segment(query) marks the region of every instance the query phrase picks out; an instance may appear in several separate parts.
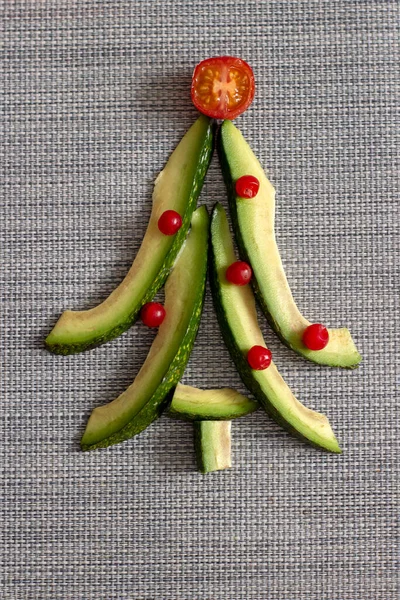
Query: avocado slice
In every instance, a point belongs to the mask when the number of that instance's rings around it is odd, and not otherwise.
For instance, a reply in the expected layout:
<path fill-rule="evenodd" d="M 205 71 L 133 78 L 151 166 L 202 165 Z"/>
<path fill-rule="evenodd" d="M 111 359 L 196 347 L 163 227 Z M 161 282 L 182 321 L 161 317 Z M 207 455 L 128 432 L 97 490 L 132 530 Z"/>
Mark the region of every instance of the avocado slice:
<path fill-rule="evenodd" d="M 168 416 L 183 420 L 201 421 L 206 420 L 230 420 L 244 416 L 257 410 L 259 407 L 258 403 L 249 399 L 233 389 L 227 388 L 202 390 L 188 385 L 178 384 L 175 390 L 168 412 Z"/>
<path fill-rule="evenodd" d="M 225 211 L 220 204 L 216 204 L 211 220 L 210 269 L 210 284 L 217 316 L 224 339 L 232 358 L 245 385 L 272 418 L 285 428 L 313 445 L 340 454 L 340 448 L 327 418 L 323 415 L 305 407 L 297 400 L 273 363 L 264 371 L 251 370 L 246 358 L 248 350 L 255 345 L 266 346 L 263 336 L 258 324 L 254 297 L 249 285 L 240 287 L 227 282 L 225 276 L 227 267 L 236 260 L 233 244 Z"/>
<path fill-rule="evenodd" d="M 164 169 L 157 177 L 153 194 L 153 205 L 148 227 L 141 246 L 126 277 L 104 302 L 90 310 L 80 311 L 65 311 L 45 341 L 46 348 L 56 354 L 72 354 L 92 348 L 113 339 L 128 329 L 136 320 L 142 306 L 153 298 L 165 281 L 169 273 L 187 234 L 193 212 L 211 159 L 213 146 L 213 125 L 211 119 L 201 116 L 187 132 L 170 157 Z M 174 210 L 182 216 L 182 228 L 173 236 L 163 235 L 158 228 L 158 220 L 162 213 L 169 209 Z"/>
<path fill-rule="evenodd" d="M 211 472 L 231 468 L 231 421 L 201 421 L 199 422 L 194 422 L 194 440 L 197 462 L 199 471 L 205 474 Z"/>
<path fill-rule="evenodd" d="M 325 348 L 317 351 L 306 348 L 302 341 L 303 331 L 311 324 L 300 312 L 294 300 L 287 281 L 276 242 L 274 228 L 275 204 L 275 190 L 265 174 L 259 162 L 240 132 L 231 121 L 225 121 L 221 127 L 218 142 L 218 147 L 222 169 L 227 187 L 234 231 L 241 256 L 252 265 L 253 273 L 252 281 L 256 297 L 271 326 L 285 344 L 306 359 L 324 365 L 350 368 L 354 368 L 361 362 L 361 357 L 353 341 L 349 331 L 345 328 L 329 330 L 329 342 Z M 251 199 L 240 198 L 235 191 L 235 182 L 244 175 L 253 175 L 260 181 L 260 187 L 257 195 Z"/>
<path fill-rule="evenodd" d="M 145 361 L 132 385 L 110 404 L 94 408 L 81 441 L 82 450 L 91 450 L 116 444 L 136 435 L 146 428 L 162 413 L 183 373 L 190 355 L 197 333 L 203 306 L 207 266 L 208 225 L 209 221 L 205 207 L 201 207 L 193 213 L 190 232 L 165 286 L 165 304 L 166 316 L 158 331 Z"/>

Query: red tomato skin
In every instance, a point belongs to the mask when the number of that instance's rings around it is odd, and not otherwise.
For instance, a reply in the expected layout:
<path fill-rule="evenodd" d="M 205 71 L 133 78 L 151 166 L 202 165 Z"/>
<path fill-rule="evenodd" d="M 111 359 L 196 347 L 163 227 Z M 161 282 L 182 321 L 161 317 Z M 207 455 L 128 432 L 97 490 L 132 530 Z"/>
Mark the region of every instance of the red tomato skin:
<path fill-rule="evenodd" d="M 191 95 L 192 101 L 196 108 L 205 115 L 218 120 L 233 120 L 247 109 L 253 101 L 255 93 L 255 82 L 253 70 L 247 62 L 242 59 L 231 56 L 222 56 L 220 57 L 215 57 L 203 60 L 195 67 L 192 78 Z M 248 87 L 245 98 L 235 108 L 227 108 L 223 106 L 207 106 L 207 103 L 203 101 L 199 97 L 199 92 L 201 85 L 202 70 L 208 67 L 212 69 L 231 67 L 244 73 L 248 80 Z"/>

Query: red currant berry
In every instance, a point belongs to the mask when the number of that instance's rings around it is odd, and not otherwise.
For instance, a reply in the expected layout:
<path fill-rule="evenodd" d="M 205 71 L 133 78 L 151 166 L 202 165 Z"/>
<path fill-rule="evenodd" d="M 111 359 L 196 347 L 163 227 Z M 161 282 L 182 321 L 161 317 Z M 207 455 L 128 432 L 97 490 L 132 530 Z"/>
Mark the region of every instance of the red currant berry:
<path fill-rule="evenodd" d="M 258 179 L 251 175 L 247 175 L 241 177 L 236 181 L 235 188 L 237 195 L 243 198 L 249 198 L 247 199 L 253 198 L 257 195 L 259 188 L 260 184 Z"/>
<path fill-rule="evenodd" d="M 226 280 L 231 283 L 239 286 L 243 286 L 249 283 L 251 279 L 252 275 L 252 270 L 250 266 L 246 262 L 240 261 L 236 261 L 229 266 L 226 272 Z"/>
<path fill-rule="evenodd" d="M 149 327 L 154 328 L 158 327 L 164 320 L 166 313 L 165 309 L 162 304 L 154 302 L 149 302 L 142 307 L 141 312 L 141 317 L 142 321 L 145 325 Z"/>
<path fill-rule="evenodd" d="M 328 343 L 329 339 L 329 333 L 327 329 L 321 324 L 315 323 L 317 324 L 312 324 L 306 328 L 303 334 L 302 339 L 303 343 L 308 349 L 313 350 L 320 350 L 326 347 Z"/>
<path fill-rule="evenodd" d="M 249 351 L 247 355 L 247 361 L 250 367 L 255 370 L 263 370 L 267 369 L 270 365 L 272 360 L 272 354 L 270 350 L 262 346 L 257 345 L 252 347 Z"/>
<path fill-rule="evenodd" d="M 168 236 L 176 234 L 182 225 L 182 219 L 180 215 L 175 211 L 171 210 L 167 210 L 161 215 L 158 221 L 158 228 L 163 234 Z"/>

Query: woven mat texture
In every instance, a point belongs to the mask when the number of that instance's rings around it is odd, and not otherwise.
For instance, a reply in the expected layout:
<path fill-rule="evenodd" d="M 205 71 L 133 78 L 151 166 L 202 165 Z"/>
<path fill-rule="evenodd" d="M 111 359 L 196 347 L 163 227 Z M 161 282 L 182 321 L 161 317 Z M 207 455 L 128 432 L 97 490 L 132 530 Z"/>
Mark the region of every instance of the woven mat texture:
<path fill-rule="evenodd" d="M 399 304 L 400 3 L 396 1 L 117 0 L 1 1 L 0 6 L 0 311 L 0 481 L 0 598 L 6 600 L 399 600 Z M 80 453 L 79 440 L 92 408 L 112 400 L 130 384 L 148 352 L 154 334 L 139 324 L 115 341 L 82 355 L 57 358 L 44 350 L 43 340 L 64 308 L 89 308 L 104 299 L 124 276 L 140 244 L 150 212 L 153 182 L 180 138 L 197 116 L 189 92 L 192 69 L 199 60 L 218 54 L 233 54 L 248 60 L 254 68 L 258 91 L 251 109 L 236 121 L 277 188 L 277 237 L 287 275 L 299 307 L 310 320 L 349 327 L 365 360 L 356 371 L 334 370 L 307 363 L 283 346 L 259 318 L 278 367 L 302 403 L 328 414 L 344 451 L 342 457 L 320 452 L 286 434 L 261 411 L 233 423 L 234 469 L 206 476 L 196 472 L 191 425 L 163 417 L 138 437 L 106 451 Z M 209 293 L 200 332 L 183 381 L 205 388 L 229 386 L 245 391 L 222 342 Z M 200 200 L 209 207 L 227 197 L 215 155 Z"/>

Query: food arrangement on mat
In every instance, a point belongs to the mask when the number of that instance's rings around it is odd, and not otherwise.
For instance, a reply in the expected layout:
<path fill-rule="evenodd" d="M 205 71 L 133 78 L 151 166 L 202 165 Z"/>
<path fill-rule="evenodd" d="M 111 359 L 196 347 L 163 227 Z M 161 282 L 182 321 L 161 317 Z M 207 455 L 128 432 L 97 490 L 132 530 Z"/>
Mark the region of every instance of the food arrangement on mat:
<path fill-rule="evenodd" d="M 307 408 L 295 397 L 276 367 L 258 324 L 256 305 L 257 300 L 270 325 L 282 342 L 302 357 L 321 365 L 355 369 L 362 359 L 347 329 L 328 329 L 320 323 L 310 323 L 297 308 L 284 272 L 274 233 L 275 191 L 250 147 L 231 121 L 246 110 L 253 100 L 255 87 L 253 71 L 245 61 L 234 57 L 215 57 L 201 62 L 194 70 L 191 91 L 193 103 L 202 114 L 181 140 L 155 182 L 152 211 L 143 242 L 126 277 L 105 301 L 90 310 L 64 312 L 47 338 L 46 347 L 52 352 L 65 355 L 84 351 L 109 341 L 127 330 L 140 317 L 145 325 L 159 328 L 147 358 L 132 384 L 116 400 L 93 410 L 81 441 L 83 451 L 103 448 L 122 442 L 140 433 L 164 412 L 173 418 L 193 421 L 195 447 L 199 471 L 206 473 L 231 467 L 231 422 L 262 407 L 281 426 L 310 444 L 333 453 L 342 452 L 328 420 L 324 415 Z M 231 389 L 202 390 L 180 384 L 195 341 L 203 309 L 207 269 L 215 308 L 223 338 L 243 382 L 255 400 L 250 399 Z M 216 144 L 226 185 L 234 235 L 240 253 L 237 257 L 225 210 L 219 203 L 215 205 L 210 219 L 205 207 L 195 208 Z M 165 305 L 153 301 L 157 291 L 165 285 Z"/>

